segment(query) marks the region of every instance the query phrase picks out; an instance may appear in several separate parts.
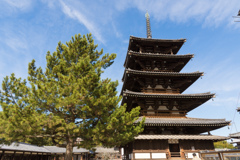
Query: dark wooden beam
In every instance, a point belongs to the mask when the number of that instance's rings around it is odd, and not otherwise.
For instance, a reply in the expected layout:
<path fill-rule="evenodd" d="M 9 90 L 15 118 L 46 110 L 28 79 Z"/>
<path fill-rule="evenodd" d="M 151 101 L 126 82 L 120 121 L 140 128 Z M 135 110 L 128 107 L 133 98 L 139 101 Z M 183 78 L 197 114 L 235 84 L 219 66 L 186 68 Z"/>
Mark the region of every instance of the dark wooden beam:
<path fill-rule="evenodd" d="M 175 46 L 168 48 L 164 49 L 164 51 L 162 51 L 163 54 L 172 53 L 172 50 L 178 48 L 177 46 Z"/>
<path fill-rule="evenodd" d="M 11 155 L 11 160 L 15 160 L 15 155 L 16 151 L 15 150 L 12 156 Z"/>
<path fill-rule="evenodd" d="M 141 69 L 145 69 L 145 65 L 140 61 L 139 60 L 135 60 L 135 62 L 136 62 L 143 68 Z"/>
<path fill-rule="evenodd" d="M 32 152 L 30 152 L 30 154 L 28 156 L 28 160 L 31 160 L 32 158 Z"/>
<path fill-rule="evenodd" d="M 166 90 L 169 84 L 169 78 L 165 78 L 163 79 L 164 83 L 162 86 L 163 86 Z"/>
<path fill-rule="evenodd" d="M 3 160 L 3 158 L 5 151 L 3 150 L 0 156 L 0 160 Z"/>
<path fill-rule="evenodd" d="M 182 80 L 182 81 L 177 83 L 176 81 L 174 85 L 173 84 L 174 88 L 178 88 L 187 83 L 191 83 L 192 81 L 193 80 L 185 79 L 186 80 Z"/>
<path fill-rule="evenodd" d="M 136 80 L 143 88 L 146 84 L 144 82 L 139 79 Z"/>
<path fill-rule="evenodd" d="M 175 68 L 180 65 L 184 65 L 184 62 L 177 62 L 168 67 L 169 70 L 171 70 Z"/>
<path fill-rule="evenodd" d="M 153 70 L 155 67 L 155 61 L 151 61 L 151 69 Z"/>
<path fill-rule="evenodd" d="M 25 152 L 23 150 L 23 154 L 21 156 L 20 160 L 24 160 L 24 154 Z"/>
<path fill-rule="evenodd" d="M 165 66 L 164 61 L 161 61 L 161 70 L 164 70 Z"/>

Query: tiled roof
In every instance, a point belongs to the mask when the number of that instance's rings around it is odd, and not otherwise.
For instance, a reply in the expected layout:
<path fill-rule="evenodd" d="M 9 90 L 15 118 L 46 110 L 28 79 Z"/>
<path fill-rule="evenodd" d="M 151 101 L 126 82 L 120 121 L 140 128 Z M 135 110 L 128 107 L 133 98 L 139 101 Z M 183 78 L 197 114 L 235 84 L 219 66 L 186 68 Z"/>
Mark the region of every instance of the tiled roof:
<path fill-rule="evenodd" d="M 225 140 L 229 138 L 221 136 L 207 135 L 138 135 L 139 136 L 135 137 L 136 140 L 140 139 L 142 140 L 157 139 L 166 140 L 170 139 L 187 140 Z"/>
<path fill-rule="evenodd" d="M 54 153 L 65 153 L 66 152 L 66 148 L 53 146 L 44 146 L 44 148 L 45 148 L 51 152 Z M 87 150 L 84 148 L 80 148 L 74 147 L 73 149 L 73 153 L 82 153 L 89 152 L 89 150 Z"/>
<path fill-rule="evenodd" d="M 66 152 L 66 148 L 53 146 L 44 146 L 44 148 L 46 148 L 49 152 L 54 153 L 65 153 Z"/>
<path fill-rule="evenodd" d="M 13 143 L 10 145 L 1 145 L 0 143 L 0 149 L 5 150 L 9 150 L 24 151 L 38 152 L 43 153 L 49 153 L 50 151 L 43 147 L 41 147 L 34 145 L 23 143 Z"/>
<path fill-rule="evenodd" d="M 151 41 L 156 42 L 154 41 L 167 42 L 186 42 L 186 39 L 181 38 L 183 39 L 161 39 L 147 38 L 142 38 L 138 37 L 130 36 L 130 41 L 131 39 L 138 40 Z"/>
<path fill-rule="evenodd" d="M 181 61 L 187 63 L 190 59 L 194 57 L 194 54 L 177 55 L 173 54 L 174 55 L 170 54 L 156 53 L 142 53 L 129 50 L 127 54 L 125 60 L 124 65 L 125 67 L 129 66 L 129 64 L 134 62 L 132 58 L 133 57 L 141 57 L 145 59 L 146 58 L 162 59 L 169 60 L 174 59 L 172 60 L 179 59 L 177 60 L 181 59 Z"/>
<path fill-rule="evenodd" d="M 148 126 L 225 126 L 229 124 L 231 122 L 224 119 L 210 119 L 192 118 L 187 117 L 179 118 L 153 118 L 145 117 L 145 125 Z M 142 120 L 143 118 L 144 117 L 139 117 L 139 118 L 136 122 L 136 123 Z"/>
<path fill-rule="evenodd" d="M 104 153 L 102 152 L 107 153 L 119 152 L 120 151 L 115 148 L 110 148 L 100 147 L 96 147 L 96 149 L 95 153 Z"/>
<path fill-rule="evenodd" d="M 23 143 L 13 143 L 10 145 L 1 145 L 0 143 L 0 150 L 18 151 L 34 152 L 43 153 L 64 153 L 66 152 L 66 148 L 53 146 L 39 146 Z M 117 150 L 114 149 L 116 148 L 109 148 L 99 147 L 94 148 L 96 149 L 95 153 L 106 152 L 120 152 Z M 84 148 L 73 147 L 73 153 L 82 153 L 93 152 Z"/>
<path fill-rule="evenodd" d="M 232 138 L 240 138 L 240 132 L 235 133 L 228 135 Z"/>
<path fill-rule="evenodd" d="M 147 94 L 149 93 L 135 92 L 127 90 L 125 91 L 123 91 L 123 96 L 136 97 L 144 97 L 161 98 L 204 98 L 202 99 L 209 98 L 214 98 L 215 96 L 216 95 L 209 92 L 205 93 L 191 94 L 165 94 L 153 93 Z"/>
<path fill-rule="evenodd" d="M 129 73 L 143 75 L 151 75 L 166 76 L 175 76 L 179 77 L 184 76 L 203 76 L 203 72 L 198 72 L 200 71 L 188 73 L 171 72 L 167 72 L 151 71 L 143 71 L 128 69 L 127 70 L 126 68 L 125 73 Z"/>
<path fill-rule="evenodd" d="M 236 143 L 240 143 L 240 139 L 232 139 L 230 142 L 231 144 Z"/>
<path fill-rule="evenodd" d="M 175 58 L 173 59 L 178 58 L 190 58 L 194 57 L 194 54 L 177 55 L 166 54 L 158 53 L 143 53 L 131 51 L 128 51 L 128 54 L 131 55 L 137 56 L 141 56 L 146 57 L 144 56 L 150 57 L 154 57 L 169 58 Z"/>
<path fill-rule="evenodd" d="M 158 39 L 142 38 L 131 36 L 130 35 L 128 50 L 138 51 L 137 50 L 137 46 L 141 46 L 144 45 L 142 46 L 147 45 L 148 47 L 150 43 L 150 45 L 155 45 L 159 47 L 163 46 L 164 47 L 171 47 L 169 48 L 173 47 L 173 51 L 172 49 L 173 54 L 176 54 L 178 51 L 186 41 L 186 39 Z M 173 46 L 174 45 L 176 46 Z"/>

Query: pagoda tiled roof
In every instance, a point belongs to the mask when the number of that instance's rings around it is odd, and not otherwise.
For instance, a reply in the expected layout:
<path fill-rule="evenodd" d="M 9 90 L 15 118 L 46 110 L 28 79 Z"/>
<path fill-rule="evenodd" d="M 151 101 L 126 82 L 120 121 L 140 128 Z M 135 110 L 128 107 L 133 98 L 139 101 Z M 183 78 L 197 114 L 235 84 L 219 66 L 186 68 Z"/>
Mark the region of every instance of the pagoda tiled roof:
<path fill-rule="evenodd" d="M 129 56 L 143 57 L 146 58 L 150 57 L 153 58 L 170 59 L 189 59 L 189 60 L 194 57 L 194 54 L 177 55 L 166 54 L 158 53 L 142 53 L 133 51 L 129 50 L 131 51 L 128 51 L 124 64 L 125 68 L 126 66 L 129 62 L 130 57 Z"/>
<path fill-rule="evenodd" d="M 164 76 L 179 77 L 184 76 L 184 77 L 188 76 L 192 76 L 196 77 L 196 76 L 198 77 L 203 76 L 204 73 L 202 72 L 197 71 L 195 72 L 187 73 L 171 72 L 167 72 L 151 71 L 142 71 L 129 69 L 125 69 L 125 73 L 139 75 L 146 75 L 150 76 L 151 75 Z M 123 78 L 124 80 L 124 77 Z"/>
<path fill-rule="evenodd" d="M 154 140 L 158 139 L 163 140 L 173 139 L 184 140 L 225 140 L 229 138 L 227 137 L 222 136 L 208 135 L 137 135 L 139 136 L 135 137 L 135 140 L 151 140 L 155 139 Z"/>
<path fill-rule="evenodd" d="M 135 92 L 127 90 L 125 91 L 123 91 L 123 96 L 136 97 L 147 97 L 152 98 L 150 97 L 155 98 L 176 98 L 174 99 L 182 98 L 180 99 L 189 98 L 197 98 L 201 99 L 201 98 L 205 99 L 207 98 L 211 99 L 209 98 L 214 98 L 215 96 L 215 94 L 208 92 L 204 93 L 192 94 L 167 94 L 153 93 L 149 93 Z"/>
<path fill-rule="evenodd" d="M 128 51 L 128 55 L 140 56 L 147 57 L 154 57 L 169 58 L 175 58 L 173 59 L 182 58 L 193 58 L 194 56 L 194 54 L 177 55 L 166 54 L 158 53 L 150 53 L 152 52 L 148 53 L 142 53 L 133 51 L 129 50 L 131 51 Z"/>
<path fill-rule="evenodd" d="M 193 118 L 188 117 L 176 118 L 160 118 L 162 117 L 153 118 L 145 117 L 145 126 L 225 126 L 229 124 L 231 122 L 224 119 L 211 119 Z M 139 117 L 139 118 L 135 123 L 142 121 L 143 117 Z"/>
<path fill-rule="evenodd" d="M 184 42 L 182 43 L 186 42 L 186 39 L 180 38 L 182 39 L 160 39 L 148 38 L 144 38 L 132 36 L 130 36 L 130 40 L 136 40 L 143 41 L 156 42 L 156 41 L 159 42 Z"/>
<path fill-rule="evenodd" d="M 186 39 L 161 39 L 147 38 L 143 38 L 131 36 L 130 35 L 128 50 L 133 50 L 131 49 L 133 44 L 133 43 L 138 44 L 155 44 L 161 46 L 166 46 L 164 45 L 171 46 L 173 45 L 170 45 L 174 43 L 177 47 L 178 46 L 177 48 L 173 50 L 173 53 L 176 54 L 183 44 L 184 43 L 186 42 Z"/>
<path fill-rule="evenodd" d="M 238 133 L 229 134 L 229 137 L 234 138 L 240 138 L 240 132 L 236 132 Z"/>
<path fill-rule="evenodd" d="M 192 84 L 201 76 L 203 76 L 204 73 L 202 72 L 196 71 L 198 72 L 184 73 L 174 72 L 170 72 L 152 71 L 142 71 L 130 69 L 125 69 L 125 71 L 123 75 L 122 81 L 124 81 L 123 88 L 122 86 L 121 96 L 123 92 L 123 90 L 128 89 L 129 89 L 129 84 L 128 82 L 130 77 L 130 80 L 137 76 L 142 77 L 147 77 L 151 76 L 156 77 L 166 77 L 171 78 L 169 77 L 176 79 L 180 81 L 188 78 L 190 80 L 191 78 L 191 81 L 187 83 L 184 83 L 180 86 L 177 87 L 179 88 L 181 93 L 185 90 Z M 129 74 L 128 76 L 126 75 Z"/>

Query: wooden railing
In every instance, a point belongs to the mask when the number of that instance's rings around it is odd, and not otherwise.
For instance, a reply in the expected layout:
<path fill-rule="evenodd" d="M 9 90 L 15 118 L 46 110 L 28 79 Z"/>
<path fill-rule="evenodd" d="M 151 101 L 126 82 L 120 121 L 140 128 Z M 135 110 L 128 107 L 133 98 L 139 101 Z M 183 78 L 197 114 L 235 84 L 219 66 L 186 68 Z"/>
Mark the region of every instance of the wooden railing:
<path fill-rule="evenodd" d="M 240 159 L 240 150 L 238 149 L 236 150 L 231 150 L 219 151 L 215 151 L 201 152 L 200 154 L 203 160 L 210 160 L 214 159 L 223 160 L 231 160 L 229 159 L 233 160 L 232 159 L 236 160 Z"/>
<path fill-rule="evenodd" d="M 164 89 L 150 88 L 142 88 L 141 91 L 145 93 L 152 94 L 156 93 L 167 94 L 180 94 L 180 93 L 179 89 Z"/>
<path fill-rule="evenodd" d="M 143 116 L 147 116 L 149 117 L 154 116 L 152 117 L 156 116 L 160 116 L 163 117 L 161 116 L 165 117 L 163 116 L 168 117 L 185 117 L 187 115 L 186 112 L 187 111 L 183 111 L 167 110 L 141 110 L 141 115 Z"/>
<path fill-rule="evenodd" d="M 181 157 L 181 156 L 180 152 L 170 152 L 170 156 L 173 157 Z"/>

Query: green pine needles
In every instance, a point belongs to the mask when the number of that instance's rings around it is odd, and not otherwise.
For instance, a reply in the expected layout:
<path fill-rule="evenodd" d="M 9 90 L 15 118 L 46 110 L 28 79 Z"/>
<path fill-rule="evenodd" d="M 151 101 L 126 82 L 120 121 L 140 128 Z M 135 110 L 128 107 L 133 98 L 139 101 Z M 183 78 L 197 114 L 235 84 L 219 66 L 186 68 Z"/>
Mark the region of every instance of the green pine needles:
<path fill-rule="evenodd" d="M 13 73 L 10 77 L 5 77 L 2 84 L 2 89 L 0 92 L 0 105 L 3 110 L 0 114 L 0 140 L 6 143 L 10 143 L 14 141 L 23 142 L 40 145 L 57 145 L 66 146 L 66 160 L 70 158 L 72 153 L 72 148 L 76 143 L 76 138 L 82 138 L 80 146 L 89 149 L 99 145 L 109 147 L 120 146 L 132 141 L 134 137 L 143 131 L 143 122 L 134 125 L 134 121 L 138 118 L 140 107 L 134 109 L 130 112 L 126 112 L 126 105 L 122 106 L 118 105 L 122 98 L 117 95 L 116 89 L 118 82 L 114 82 L 109 79 L 101 79 L 101 75 L 106 68 L 112 64 L 117 54 L 103 54 L 103 50 L 98 51 L 91 34 L 80 36 L 82 35 L 78 34 L 65 44 L 59 42 L 55 52 L 52 53 L 48 52 L 46 56 L 47 65 L 45 71 L 40 67 L 38 69 L 35 65 L 35 60 L 29 63 L 28 70 L 29 75 L 27 80 L 17 79 Z"/>

